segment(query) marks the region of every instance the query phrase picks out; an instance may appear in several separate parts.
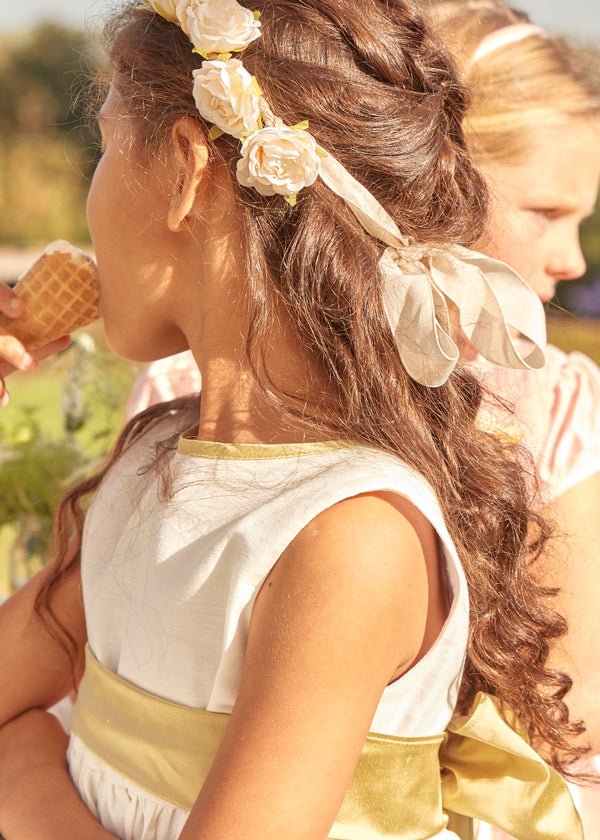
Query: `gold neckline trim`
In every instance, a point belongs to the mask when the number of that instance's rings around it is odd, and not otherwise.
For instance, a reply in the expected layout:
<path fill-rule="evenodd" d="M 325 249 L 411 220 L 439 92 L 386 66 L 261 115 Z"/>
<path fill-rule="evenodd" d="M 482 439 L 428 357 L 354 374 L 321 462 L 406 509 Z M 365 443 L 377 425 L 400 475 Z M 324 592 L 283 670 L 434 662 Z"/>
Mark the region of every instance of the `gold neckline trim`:
<path fill-rule="evenodd" d="M 178 442 L 178 454 L 214 460 L 270 460 L 320 454 L 333 451 L 352 446 L 351 441 L 337 440 L 303 443 L 277 444 L 260 444 L 226 443 L 214 441 L 203 441 L 191 436 L 197 434 L 197 429 L 190 429 L 181 435 Z"/>

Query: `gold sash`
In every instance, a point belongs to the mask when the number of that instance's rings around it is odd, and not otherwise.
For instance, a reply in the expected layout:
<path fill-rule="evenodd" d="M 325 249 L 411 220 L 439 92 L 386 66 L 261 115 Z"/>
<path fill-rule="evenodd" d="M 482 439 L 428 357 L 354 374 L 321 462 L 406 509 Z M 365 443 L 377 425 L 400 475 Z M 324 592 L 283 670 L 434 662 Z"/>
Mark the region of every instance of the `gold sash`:
<path fill-rule="evenodd" d="M 435 836 L 449 824 L 447 811 L 496 824 L 520 840 L 582 840 L 581 824 L 563 779 L 537 755 L 524 738 L 503 720 L 492 697 L 479 694 L 472 715 L 452 720 L 446 733 L 428 737 L 406 738 L 370 733 L 330 836 L 334 840 L 423 840 Z M 109 766 L 141 788 L 185 810 L 190 810 L 210 769 L 229 718 L 226 714 L 211 713 L 167 701 L 133 686 L 101 665 L 87 648 L 86 668 L 73 713 L 72 732 L 95 754 Z M 469 837 L 468 818 L 463 831 L 451 818 L 451 826 L 465 840 Z"/>

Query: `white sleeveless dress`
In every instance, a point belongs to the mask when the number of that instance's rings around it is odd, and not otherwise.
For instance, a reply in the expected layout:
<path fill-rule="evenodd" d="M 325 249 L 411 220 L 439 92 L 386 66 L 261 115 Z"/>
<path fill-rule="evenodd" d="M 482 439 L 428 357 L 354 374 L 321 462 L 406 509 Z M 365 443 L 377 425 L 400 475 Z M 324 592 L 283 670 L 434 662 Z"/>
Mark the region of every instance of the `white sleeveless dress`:
<path fill-rule="evenodd" d="M 468 599 L 465 579 L 433 491 L 420 475 L 389 454 L 366 447 L 332 443 L 288 445 L 234 445 L 201 442 L 186 436 L 173 440 L 168 457 L 175 490 L 168 500 L 161 499 L 153 472 L 138 469 L 155 443 L 169 436 L 165 421 L 138 441 L 111 471 L 97 493 L 86 517 L 82 559 L 82 579 L 89 645 L 98 660 L 117 675 L 147 691 L 171 701 L 209 711 L 230 713 L 236 698 L 253 604 L 261 585 L 283 551 L 308 522 L 326 508 L 346 498 L 369 491 L 391 491 L 410 500 L 431 523 L 439 536 L 440 560 L 445 569 L 451 601 L 450 611 L 439 638 L 415 667 L 383 691 L 370 731 L 408 737 L 433 735 L 444 731 L 453 713 L 463 669 L 468 632 Z M 75 735 L 71 735 L 68 755 L 71 775 L 84 801 L 108 830 L 127 840 L 176 840 L 183 827 L 188 813 L 153 796 L 124 778 L 90 752 Z M 457 836 L 446 830 L 437 836 L 449 840 Z"/>

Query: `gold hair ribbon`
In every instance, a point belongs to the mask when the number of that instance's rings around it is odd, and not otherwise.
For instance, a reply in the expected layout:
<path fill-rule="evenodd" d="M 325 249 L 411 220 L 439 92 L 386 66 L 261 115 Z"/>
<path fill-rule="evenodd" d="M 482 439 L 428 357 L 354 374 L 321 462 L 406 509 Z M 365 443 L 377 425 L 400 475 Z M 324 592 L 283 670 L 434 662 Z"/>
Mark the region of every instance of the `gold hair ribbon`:
<path fill-rule="evenodd" d="M 582 840 L 580 822 L 563 779 L 537 755 L 524 738 L 505 722 L 491 697 L 479 694 L 472 715 L 452 721 L 446 733 L 413 739 L 370 733 L 341 808 L 328 837 L 338 840 L 426 840 L 443 831 L 448 824 L 448 811 L 491 822 L 523 840 Z M 209 772 L 230 716 L 178 705 L 143 691 L 104 668 L 87 648 L 86 668 L 73 714 L 72 731 L 90 751 L 125 778 L 154 795 L 189 812 Z"/>
<path fill-rule="evenodd" d="M 387 245 L 379 264 L 383 282 L 383 302 L 403 365 L 412 378 L 426 386 L 438 386 L 445 382 L 458 361 L 459 351 L 452 337 L 447 298 L 457 306 L 461 328 L 483 357 L 496 364 L 511 368 L 541 368 L 545 360 L 546 330 L 543 306 L 531 288 L 507 264 L 458 245 L 416 245 L 401 234 L 395 222 L 369 191 L 353 178 L 336 159 L 328 155 L 321 160 L 320 177 L 328 187 L 345 201 L 366 231 Z M 529 352 L 522 356 L 511 332 L 512 328 L 530 341 Z"/>

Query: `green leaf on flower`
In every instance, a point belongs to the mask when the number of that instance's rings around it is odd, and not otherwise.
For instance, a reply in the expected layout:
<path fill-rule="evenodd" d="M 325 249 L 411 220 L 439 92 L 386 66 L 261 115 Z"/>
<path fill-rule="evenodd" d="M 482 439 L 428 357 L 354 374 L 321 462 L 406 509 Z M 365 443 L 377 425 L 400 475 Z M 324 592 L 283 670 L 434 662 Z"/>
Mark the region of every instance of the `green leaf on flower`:
<path fill-rule="evenodd" d="M 251 94 L 255 96 L 259 97 L 263 95 L 263 91 L 261 89 L 255 76 L 252 76 L 252 82 L 248 89 Z"/>
<path fill-rule="evenodd" d="M 224 134 L 224 131 L 217 126 L 216 125 L 212 125 L 209 131 L 209 138 L 212 142 L 216 140 Z"/>

